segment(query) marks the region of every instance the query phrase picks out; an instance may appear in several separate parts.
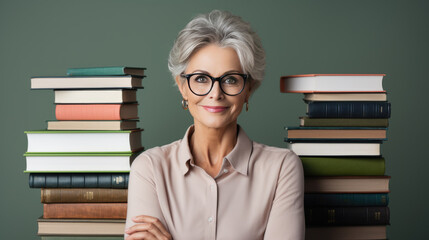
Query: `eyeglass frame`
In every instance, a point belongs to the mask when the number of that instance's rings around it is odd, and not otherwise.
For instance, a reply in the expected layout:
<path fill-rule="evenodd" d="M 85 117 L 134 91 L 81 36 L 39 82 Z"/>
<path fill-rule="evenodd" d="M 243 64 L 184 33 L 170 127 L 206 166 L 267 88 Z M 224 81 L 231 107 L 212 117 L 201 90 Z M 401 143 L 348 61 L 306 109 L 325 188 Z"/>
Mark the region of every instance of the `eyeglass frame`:
<path fill-rule="evenodd" d="M 219 86 L 222 92 L 227 95 L 230 96 L 236 96 L 242 93 L 246 85 L 246 82 L 249 76 L 248 74 L 236 73 L 228 73 L 224 74 L 221 76 L 216 78 L 209 75 L 210 74 L 202 73 L 192 73 L 190 74 L 180 74 L 180 76 L 187 79 L 188 86 L 192 93 L 198 96 L 205 96 L 209 94 L 213 88 L 215 82 L 217 81 L 219 82 Z M 239 93 L 235 94 L 232 95 L 227 93 L 223 90 L 222 85 L 220 80 L 229 75 L 238 75 L 244 78 L 244 82 L 243 86 Z M 208 92 L 204 94 L 198 94 L 193 91 L 190 85 L 190 78 L 195 75 L 203 75 L 209 77 L 212 81 L 211 87 L 210 88 Z"/>

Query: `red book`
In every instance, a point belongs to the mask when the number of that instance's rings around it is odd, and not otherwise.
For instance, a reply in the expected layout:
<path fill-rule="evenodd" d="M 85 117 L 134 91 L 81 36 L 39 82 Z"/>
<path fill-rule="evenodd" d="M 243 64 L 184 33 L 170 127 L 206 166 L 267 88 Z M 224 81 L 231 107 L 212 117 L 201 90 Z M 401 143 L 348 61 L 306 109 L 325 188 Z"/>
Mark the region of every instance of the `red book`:
<path fill-rule="evenodd" d="M 44 209 L 43 214 L 43 218 L 75 219 L 126 219 L 127 207 L 127 203 L 57 203 L 53 203 L 49 204 L 43 204 Z"/>
<path fill-rule="evenodd" d="M 57 104 L 55 114 L 56 112 L 56 119 L 59 120 L 115 120 L 134 119 L 138 119 L 138 115 L 137 104 Z"/>

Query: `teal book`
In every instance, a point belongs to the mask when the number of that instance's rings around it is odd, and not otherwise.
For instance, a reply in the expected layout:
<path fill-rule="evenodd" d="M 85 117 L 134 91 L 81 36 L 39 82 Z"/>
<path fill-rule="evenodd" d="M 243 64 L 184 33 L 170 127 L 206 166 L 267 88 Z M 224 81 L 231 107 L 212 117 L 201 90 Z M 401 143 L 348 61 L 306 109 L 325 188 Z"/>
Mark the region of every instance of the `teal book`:
<path fill-rule="evenodd" d="M 386 193 L 339 193 L 335 194 L 313 193 L 304 193 L 304 203 L 305 207 L 342 207 L 365 206 L 387 206 L 389 202 L 389 195 Z"/>
<path fill-rule="evenodd" d="M 300 157 L 302 162 L 305 176 L 383 176 L 385 173 L 385 159 L 382 157 Z"/>
<path fill-rule="evenodd" d="M 146 68 L 134 67 L 115 66 L 111 67 L 102 67 L 80 68 L 69 68 L 67 71 L 67 75 L 70 76 L 107 76 L 126 75 L 139 76 L 143 77 L 144 75 L 144 70 L 146 70 Z"/>

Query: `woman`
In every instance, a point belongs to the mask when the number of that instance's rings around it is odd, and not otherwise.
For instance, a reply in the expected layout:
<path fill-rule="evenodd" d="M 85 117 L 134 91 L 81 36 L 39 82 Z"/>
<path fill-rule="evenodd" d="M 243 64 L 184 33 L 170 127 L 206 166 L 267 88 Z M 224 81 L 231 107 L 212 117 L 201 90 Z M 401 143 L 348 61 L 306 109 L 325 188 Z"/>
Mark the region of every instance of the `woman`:
<path fill-rule="evenodd" d="M 194 119 L 194 125 L 189 127 L 183 139 L 164 146 L 151 149 L 144 152 L 134 161 L 131 168 L 128 201 L 128 209 L 125 235 L 125 239 L 234 239 L 291 239 L 295 240 L 304 239 L 303 180 L 302 165 L 297 155 L 286 149 L 271 147 L 251 141 L 241 127 L 237 125 L 237 119 L 245 103 L 247 112 L 249 97 L 262 81 L 265 64 L 264 52 L 260 40 L 247 23 L 229 13 L 215 10 L 208 14 L 196 17 L 181 31 L 170 53 L 169 68 L 175 79 L 183 98 L 182 105 L 184 109 L 188 109 Z"/>

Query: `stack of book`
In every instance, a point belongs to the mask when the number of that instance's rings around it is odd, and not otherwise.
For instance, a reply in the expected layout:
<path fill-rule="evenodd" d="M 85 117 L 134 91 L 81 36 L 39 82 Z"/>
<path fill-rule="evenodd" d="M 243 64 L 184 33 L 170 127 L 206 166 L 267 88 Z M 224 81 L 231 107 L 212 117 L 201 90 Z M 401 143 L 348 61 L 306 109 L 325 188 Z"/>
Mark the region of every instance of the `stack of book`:
<path fill-rule="evenodd" d="M 38 233 L 44 240 L 65 239 L 122 239 L 126 219 L 128 181 L 131 162 L 143 149 L 141 142 L 141 129 L 137 127 L 138 118 L 136 90 L 141 88 L 145 68 L 111 67 L 100 68 L 80 68 L 68 69 L 67 76 L 57 77 L 32 77 L 31 82 L 31 89 L 53 89 L 55 96 L 55 120 L 48 121 L 46 130 L 27 131 L 28 147 L 26 154 L 26 172 L 30 173 L 29 178 L 30 188 L 41 188 L 41 201 L 43 205 L 43 216 L 38 219 Z"/>
<path fill-rule="evenodd" d="M 307 116 L 300 117 L 300 127 L 286 127 L 287 133 L 285 140 L 289 148 L 299 155 L 303 164 L 305 179 L 305 201 L 306 239 L 386 239 L 386 225 L 389 225 L 390 214 L 388 206 L 388 197 L 390 176 L 385 176 L 385 160 L 381 154 L 381 143 L 387 139 L 388 118 L 390 118 L 391 106 L 382 85 L 383 74 L 307 74 L 281 77 L 280 84 L 281 92 L 290 93 L 304 93 L 304 100 L 307 105 Z"/>

